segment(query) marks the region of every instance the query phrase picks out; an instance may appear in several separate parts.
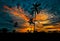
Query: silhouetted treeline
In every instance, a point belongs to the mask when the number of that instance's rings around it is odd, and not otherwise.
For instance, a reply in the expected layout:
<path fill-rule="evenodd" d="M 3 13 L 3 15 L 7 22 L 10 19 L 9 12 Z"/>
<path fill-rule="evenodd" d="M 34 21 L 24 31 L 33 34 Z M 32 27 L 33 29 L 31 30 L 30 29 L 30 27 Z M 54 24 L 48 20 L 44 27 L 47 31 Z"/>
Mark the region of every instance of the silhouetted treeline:
<path fill-rule="evenodd" d="M 23 34 L 23 33 L 17 32 L 14 30 L 11 32 L 9 32 L 7 28 L 4 28 L 0 30 L 0 33 L 12 33 L 12 34 L 15 33 L 15 34 L 18 34 L 19 33 L 19 34 Z M 46 33 L 46 32 L 43 31 L 43 32 L 37 32 L 37 31 L 35 31 L 32 33 L 31 32 L 28 32 L 27 34 L 36 34 L 37 33 L 38 34 L 38 33 Z M 60 32 L 57 31 L 53 31 L 53 32 L 50 31 L 48 32 L 47 33 L 60 33 Z M 25 34 L 26 34 L 26 33 Z"/>

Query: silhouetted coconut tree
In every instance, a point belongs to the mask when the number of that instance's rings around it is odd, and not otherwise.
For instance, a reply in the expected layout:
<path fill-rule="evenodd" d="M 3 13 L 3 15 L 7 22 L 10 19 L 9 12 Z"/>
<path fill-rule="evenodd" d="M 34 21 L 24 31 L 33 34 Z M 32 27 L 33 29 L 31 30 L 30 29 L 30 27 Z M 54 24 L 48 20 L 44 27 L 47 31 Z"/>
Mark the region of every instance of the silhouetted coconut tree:
<path fill-rule="evenodd" d="M 41 4 L 36 3 L 32 5 L 34 6 L 30 9 L 34 10 L 32 11 L 35 12 L 38 14 L 39 12 L 38 8 Z"/>
<path fill-rule="evenodd" d="M 35 3 L 34 5 L 33 3 L 33 8 L 31 8 L 32 10 L 33 13 L 34 11 L 35 17 L 36 19 L 36 12 L 37 14 L 41 11 L 38 10 L 38 7 L 42 4 Z M 29 23 L 33 23 L 34 22 L 30 19 L 31 22 Z M 35 29 L 35 22 L 34 24 L 34 29 Z M 33 15 L 33 14 L 32 13 L 32 15 Z M 34 30 L 34 31 L 35 31 L 35 30 Z"/>

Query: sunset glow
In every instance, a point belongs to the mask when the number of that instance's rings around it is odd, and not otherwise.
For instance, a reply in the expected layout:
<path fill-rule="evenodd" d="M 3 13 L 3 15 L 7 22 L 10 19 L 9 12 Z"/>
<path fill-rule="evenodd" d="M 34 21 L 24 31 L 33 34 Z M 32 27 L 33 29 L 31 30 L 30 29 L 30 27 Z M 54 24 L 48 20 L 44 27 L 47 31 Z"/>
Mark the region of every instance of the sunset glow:
<path fill-rule="evenodd" d="M 26 15 L 24 11 L 20 6 L 18 10 L 18 8 L 9 8 L 8 6 L 4 6 L 5 10 L 6 9 L 8 10 L 4 12 L 10 11 L 8 13 L 13 15 L 18 18 L 22 18 L 25 22 L 26 23 L 21 24 L 22 28 L 20 27 L 15 28 L 16 32 L 25 33 L 32 32 L 33 34 L 34 30 L 38 32 L 44 31 L 45 32 L 52 31 L 52 32 L 57 30 L 60 31 L 60 23 L 56 24 L 58 25 L 52 25 L 54 24 L 44 26 L 44 24 L 50 24 L 51 22 L 52 21 L 48 19 L 53 18 L 54 18 L 54 16 L 50 14 L 45 13 L 44 11 L 40 11 L 40 13 L 36 14 L 36 19 L 34 16 L 33 21 L 35 24 L 34 26 L 34 24 L 30 24 L 29 22 L 30 18 L 27 16 Z M 35 26 L 35 30 L 34 28 Z M 17 19 L 17 21 L 18 21 L 18 20 Z M 36 20 L 36 21 L 35 22 L 35 20 Z"/>

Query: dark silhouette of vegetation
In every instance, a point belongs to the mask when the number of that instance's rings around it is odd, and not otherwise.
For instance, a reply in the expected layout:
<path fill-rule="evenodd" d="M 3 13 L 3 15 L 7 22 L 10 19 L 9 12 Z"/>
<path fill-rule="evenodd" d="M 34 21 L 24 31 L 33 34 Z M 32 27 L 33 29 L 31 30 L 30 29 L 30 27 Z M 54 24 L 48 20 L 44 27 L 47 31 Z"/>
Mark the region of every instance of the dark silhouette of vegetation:
<path fill-rule="evenodd" d="M 2 28 L 4 29 L 0 30 L 0 33 L 9 33 L 11 32 L 9 32 L 7 28 Z M 49 33 L 60 33 L 59 31 L 48 31 L 50 32 L 46 32 Z M 34 31 L 33 34 L 36 33 L 47 33 L 43 31 L 41 32 Z M 16 30 L 13 30 L 11 33 L 17 33 L 15 34 L 19 33 L 21 32 L 16 32 Z M 28 33 L 32 33 L 29 31 L 28 29 Z M 25 34 L 26 34 L 26 33 L 25 32 Z"/>
<path fill-rule="evenodd" d="M 1 32 L 3 30 L 0 30 L 0 34 Z"/>
<path fill-rule="evenodd" d="M 13 33 L 16 33 L 16 30 L 13 30 Z"/>
<path fill-rule="evenodd" d="M 34 24 L 33 21 L 32 17 L 29 21 L 30 24 Z"/>
<path fill-rule="evenodd" d="M 14 24 L 14 27 L 18 27 L 18 23 L 16 21 Z"/>
<path fill-rule="evenodd" d="M 20 5 L 21 4 L 17 3 L 17 7 L 19 10 Z"/>
<path fill-rule="evenodd" d="M 36 4 L 31 4 L 34 6 L 30 9 L 32 9 L 32 13 L 35 12 L 35 13 L 34 13 L 36 17 L 36 13 L 37 11 L 37 15 L 39 11 L 38 8 L 41 4 L 35 3 Z M 32 19 L 34 18 L 31 19 L 30 17 L 30 23 L 33 23 Z M 34 15 L 32 14 L 31 14 L 32 16 Z"/>
<path fill-rule="evenodd" d="M 33 3 L 33 8 L 31 8 L 33 11 L 34 13 L 34 11 L 38 13 L 37 14 L 39 13 L 38 7 L 42 4 L 35 3 L 34 5 Z"/>
<path fill-rule="evenodd" d="M 3 28 L 2 31 L 3 33 L 7 33 L 8 31 L 8 29 L 7 28 Z"/>
<path fill-rule="evenodd" d="M 36 3 L 31 5 L 33 5 L 33 8 L 31 8 L 32 9 L 32 12 L 36 12 L 34 13 L 35 14 L 35 18 L 36 18 L 36 13 L 38 14 L 40 11 L 38 10 L 38 8 L 41 4 Z M 34 25 L 35 26 L 35 23 L 33 23 L 33 21 L 32 20 L 33 18 L 32 19 L 30 18 L 30 22 L 29 22 L 31 24 L 32 22 Z M 35 30 L 35 27 L 34 27 Z M 32 15 L 33 16 L 33 14 Z M 34 31 L 36 31 L 34 30 Z"/>

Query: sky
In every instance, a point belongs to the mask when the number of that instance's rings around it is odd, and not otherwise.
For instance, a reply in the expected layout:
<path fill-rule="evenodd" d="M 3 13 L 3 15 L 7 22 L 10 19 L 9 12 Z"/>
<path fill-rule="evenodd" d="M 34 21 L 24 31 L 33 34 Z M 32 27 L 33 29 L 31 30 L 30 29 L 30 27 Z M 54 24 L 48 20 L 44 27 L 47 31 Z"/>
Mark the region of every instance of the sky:
<path fill-rule="evenodd" d="M 2 10 L 4 10 L 3 6 L 6 5 L 10 7 L 18 6 L 16 5 L 19 4 L 21 8 L 22 8 L 30 14 L 32 14 L 32 9 L 30 9 L 34 6 L 32 4 L 36 3 L 41 4 L 38 8 L 40 10 L 45 10 L 46 9 L 48 13 L 55 14 L 57 16 L 57 20 L 55 19 L 54 18 L 52 22 L 56 21 L 60 21 L 59 18 L 60 20 L 60 0 L 0 0 L 0 25 L 0 29 L 5 28 L 6 28 L 10 31 L 12 31 L 14 29 L 13 24 L 14 23 L 10 22 L 12 19 L 9 15 L 9 14 L 1 11 Z"/>

